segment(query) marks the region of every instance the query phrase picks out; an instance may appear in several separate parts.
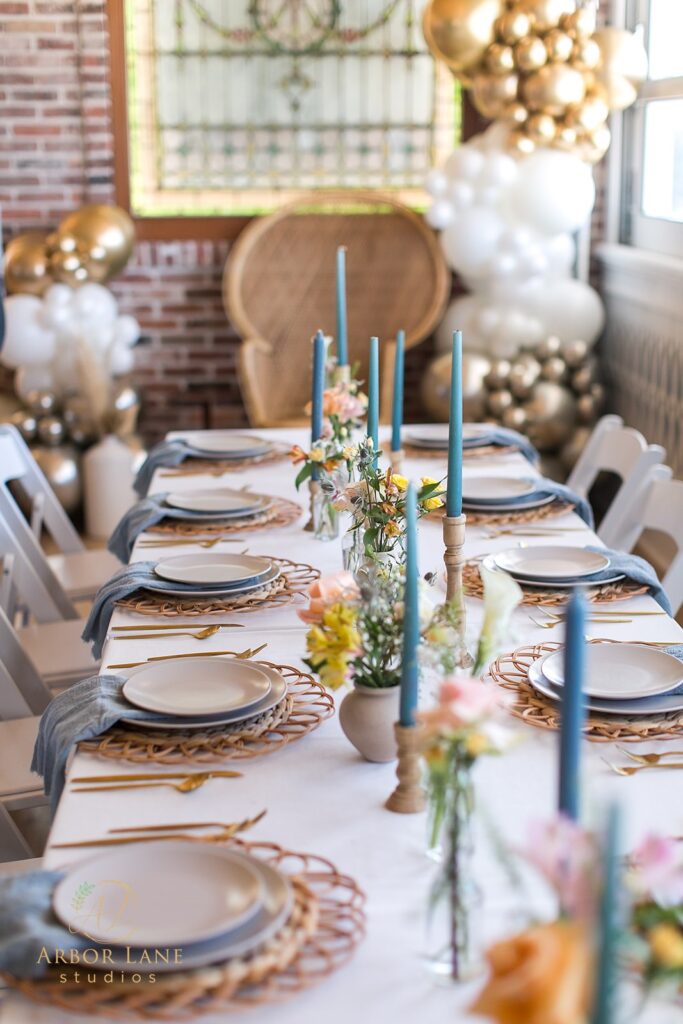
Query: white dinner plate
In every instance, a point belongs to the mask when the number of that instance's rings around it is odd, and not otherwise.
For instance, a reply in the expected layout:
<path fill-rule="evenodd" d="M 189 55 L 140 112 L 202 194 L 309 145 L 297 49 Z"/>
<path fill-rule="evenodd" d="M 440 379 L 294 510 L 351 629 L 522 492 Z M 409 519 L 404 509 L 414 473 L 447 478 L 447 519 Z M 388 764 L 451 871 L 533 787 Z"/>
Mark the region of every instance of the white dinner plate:
<path fill-rule="evenodd" d="M 184 435 L 180 440 L 197 451 L 229 459 L 237 459 L 260 456 L 265 454 L 273 448 L 271 442 L 257 437 L 235 434 L 225 431 L 192 431 Z"/>
<path fill-rule="evenodd" d="M 586 708 L 603 714 L 614 715 L 646 716 L 683 711 L 683 695 L 668 694 L 653 697 L 630 700 L 604 700 L 588 697 L 585 701 Z M 529 667 L 528 677 L 530 684 L 539 692 L 557 702 L 561 702 L 562 696 L 562 689 L 554 689 L 542 672 L 542 659 L 538 659 Z"/>
<path fill-rule="evenodd" d="M 423 426 L 412 426 L 404 432 L 404 439 L 408 444 L 418 447 L 433 448 L 439 450 L 447 449 L 449 433 L 449 424 L 432 424 Z M 484 436 L 490 433 L 491 428 L 485 424 L 469 424 L 463 425 L 463 444 L 475 444 Z"/>
<path fill-rule="evenodd" d="M 676 658 L 657 648 L 634 644 L 614 642 L 588 645 L 586 652 L 586 672 L 584 691 L 587 696 L 609 700 L 630 700 L 663 695 L 675 688 L 683 681 L 683 664 Z M 553 687 L 562 687 L 564 680 L 564 649 L 559 649 L 543 659 L 541 667 L 544 676 Z"/>
<path fill-rule="evenodd" d="M 538 485 L 531 479 L 489 476 L 478 476 L 466 477 L 463 481 L 463 502 L 480 502 L 497 506 L 501 503 L 510 503 L 522 497 L 532 494 Z"/>
<path fill-rule="evenodd" d="M 117 847 L 74 865 L 57 885 L 53 895 L 53 911 L 64 924 L 98 942 L 141 947 L 178 947 L 224 935 L 254 917 L 262 904 L 264 892 L 262 877 L 246 859 L 223 847 L 191 842 L 153 842 Z"/>
<path fill-rule="evenodd" d="M 164 587 L 163 591 L 156 591 L 152 588 L 146 588 L 155 593 L 161 593 L 165 596 L 185 598 L 217 598 L 242 595 L 251 592 L 262 589 L 280 576 L 282 571 L 274 564 L 266 575 L 250 582 L 241 582 L 234 584 L 217 584 L 205 586 L 198 584 L 189 586 L 185 585 L 181 588 Z"/>
<path fill-rule="evenodd" d="M 263 578 L 272 570 L 272 562 L 266 558 L 215 552 L 200 553 L 168 557 L 155 565 L 154 571 L 157 576 L 170 581 L 179 583 L 217 586 L 224 585 L 234 586 L 243 583 L 251 583 Z"/>
<path fill-rule="evenodd" d="M 262 904 L 254 917 L 226 935 L 202 942 L 185 945 L 182 950 L 182 969 L 203 967 L 249 953 L 267 942 L 285 923 L 291 913 L 293 902 L 293 893 L 290 881 L 279 871 L 257 858 L 248 857 L 249 864 L 260 874 L 264 887 Z M 163 973 L 179 969 L 171 955 L 169 965 L 162 962 L 138 963 L 134 951 L 129 956 L 125 949 L 110 946 L 112 953 L 111 966 L 126 973 Z M 247 855 L 235 852 L 236 857 L 247 857 Z"/>
<path fill-rule="evenodd" d="M 498 567 L 514 576 L 545 580 L 571 580 L 601 572 L 609 567 L 610 561 L 606 555 L 570 545 L 534 545 L 527 547 L 515 547 L 494 555 L 494 559 Z"/>
<path fill-rule="evenodd" d="M 539 578 L 514 576 L 522 587 L 537 588 L 544 588 L 548 590 L 560 590 L 591 586 L 591 577 L 583 577 L 572 579 L 556 579 L 551 581 Z M 494 555 L 487 555 L 483 560 L 483 566 L 493 571 L 504 571 L 497 565 Z M 602 578 L 599 582 L 600 586 L 622 581 L 626 576 L 622 573 L 616 573 L 612 576 Z"/>
<path fill-rule="evenodd" d="M 142 722 L 137 719 L 122 717 L 121 722 L 136 728 L 161 731 L 202 729 L 237 723 L 260 716 L 281 702 L 287 691 L 287 684 L 280 672 L 268 666 L 258 665 L 270 680 L 271 686 L 269 693 L 257 703 L 244 710 L 227 712 L 206 718 L 192 717 L 185 718 L 177 717 Z M 192 659 L 181 659 L 177 661 L 183 665 Z M 169 664 L 171 659 L 164 663 Z M 217 657 L 213 660 L 221 660 Z"/>
<path fill-rule="evenodd" d="M 540 497 L 530 500 L 526 498 L 521 498 L 515 502 L 494 504 L 479 502 L 469 501 L 463 498 L 463 507 L 470 510 L 486 512 L 490 514 L 497 514 L 501 512 L 513 511 L 520 512 L 529 509 L 535 509 L 548 505 L 557 499 L 552 495 L 538 495 Z"/>
<path fill-rule="evenodd" d="M 123 695 L 132 705 L 154 712 L 176 716 L 204 716 L 251 708 L 270 693 L 271 683 L 266 673 L 256 665 L 237 659 L 226 660 L 208 656 L 203 658 L 170 660 L 145 664 L 131 671 L 123 687 Z"/>
<path fill-rule="evenodd" d="M 235 516 L 253 514 L 267 507 L 272 503 L 272 499 L 266 496 L 225 488 L 219 488 L 211 490 L 192 490 L 184 492 L 173 492 L 167 495 L 164 503 L 174 508 L 197 513 L 217 513 Z"/>

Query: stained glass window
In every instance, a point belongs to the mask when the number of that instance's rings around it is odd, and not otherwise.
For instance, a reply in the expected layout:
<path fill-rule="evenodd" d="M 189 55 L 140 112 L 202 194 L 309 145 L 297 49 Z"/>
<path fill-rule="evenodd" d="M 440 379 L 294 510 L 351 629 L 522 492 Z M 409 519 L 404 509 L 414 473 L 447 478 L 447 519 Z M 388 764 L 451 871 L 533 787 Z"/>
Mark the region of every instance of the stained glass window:
<path fill-rule="evenodd" d="M 458 94 L 451 74 L 431 58 L 423 40 L 420 21 L 422 0 L 126 0 L 126 40 L 131 206 L 138 216 L 263 213 L 304 190 L 328 188 L 390 190 L 411 205 L 420 206 L 425 173 L 451 151 L 458 131 Z"/>

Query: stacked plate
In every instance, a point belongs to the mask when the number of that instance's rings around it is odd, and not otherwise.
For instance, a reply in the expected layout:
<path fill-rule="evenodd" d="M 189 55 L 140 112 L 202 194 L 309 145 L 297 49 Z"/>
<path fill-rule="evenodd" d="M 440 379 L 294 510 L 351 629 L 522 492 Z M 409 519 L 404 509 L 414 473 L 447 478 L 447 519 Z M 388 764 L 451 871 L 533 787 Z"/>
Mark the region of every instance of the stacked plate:
<path fill-rule="evenodd" d="M 163 587 L 163 593 L 171 596 L 203 598 L 237 596 L 262 589 L 280 576 L 280 568 L 268 558 L 240 555 L 210 551 L 199 553 L 168 557 L 155 565 L 154 572 L 156 576 L 179 587 Z"/>
<path fill-rule="evenodd" d="M 433 424 L 422 426 L 412 426 L 404 430 L 403 437 L 403 442 L 411 447 L 423 449 L 427 451 L 432 450 L 436 453 L 447 450 L 448 444 L 449 429 L 448 424 Z M 485 424 L 468 423 L 463 425 L 463 448 L 467 450 L 486 446 L 491 443 L 491 428 Z"/>
<path fill-rule="evenodd" d="M 463 509 L 473 511 L 493 514 L 539 508 L 551 503 L 555 500 L 553 495 L 538 493 L 538 481 L 531 478 L 517 478 L 505 476 L 480 476 L 466 476 L 463 480 Z"/>
<path fill-rule="evenodd" d="M 203 458 L 221 460 L 238 460 L 250 458 L 260 458 L 270 453 L 273 449 L 272 443 L 264 439 L 245 435 L 234 434 L 228 431 L 192 431 L 178 438 L 199 457 Z"/>
<path fill-rule="evenodd" d="M 247 523 L 252 519 L 268 510 L 274 504 L 271 497 L 256 494 L 246 491 L 227 488 L 215 488 L 208 490 L 199 489 L 169 493 L 164 500 L 167 518 L 188 519 L 187 513 L 191 513 L 191 522 L 199 522 Z"/>
<path fill-rule="evenodd" d="M 101 944 L 112 953 L 104 968 L 131 973 L 148 974 L 202 967 L 256 951 L 286 923 L 294 904 L 290 880 L 275 868 L 247 854 L 214 845 L 191 842 L 154 842 L 112 849 L 73 867 L 58 884 L 53 895 L 54 914 L 75 933 L 88 936 L 89 946 Z"/>
<path fill-rule="evenodd" d="M 131 670 L 122 690 L 123 696 L 132 706 L 154 713 L 156 718 L 142 721 L 123 716 L 121 722 L 149 730 L 187 730 L 211 728 L 246 722 L 263 714 L 279 704 L 285 696 L 287 688 L 285 679 L 275 668 L 246 661 L 207 656 L 194 658 L 181 658 L 147 663 Z"/>
<path fill-rule="evenodd" d="M 486 568 L 505 572 L 514 577 L 521 586 L 531 588 L 535 587 L 552 590 L 568 590 L 597 583 L 601 585 L 617 582 L 625 578 L 623 573 L 609 572 L 610 558 L 602 553 L 567 545 L 538 545 L 526 547 L 517 547 L 486 556 L 482 563 Z"/>
<path fill-rule="evenodd" d="M 683 688 L 683 663 L 661 649 L 634 644 L 614 642 L 588 645 L 586 676 L 584 691 L 587 709 L 600 714 L 623 716 L 645 716 L 683 710 L 683 692 L 672 692 Z M 554 701 L 561 701 L 564 682 L 564 650 L 560 649 L 534 662 L 528 670 L 528 680 L 535 690 Z"/>

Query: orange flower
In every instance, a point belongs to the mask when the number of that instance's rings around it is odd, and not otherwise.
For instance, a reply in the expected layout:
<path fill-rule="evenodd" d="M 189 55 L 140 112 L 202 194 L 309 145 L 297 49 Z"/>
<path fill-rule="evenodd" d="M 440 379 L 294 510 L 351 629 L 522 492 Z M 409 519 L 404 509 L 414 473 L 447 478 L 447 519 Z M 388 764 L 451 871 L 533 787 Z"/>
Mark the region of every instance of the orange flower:
<path fill-rule="evenodd" d="M 472 1012 L 485 1016 L 500 1024 L 584 1024 L 587 1018 L 590 1002 L 591 959 L 585 931 L 575 922 L 557 921 L 552 923 L 531 928 L 509 939 L 499 942 L 488 951 L 487 957 L 491 971 L 487 984 L 471 1008 Z"/>
<path fill-rule="evenodd" d="M 289 453 L 289 457 L 294 465 L 307 460 L 308 456 L 302 447 L 298 445 L 293 445 Z"/>
<path fill-rule="evenodd" d="M 311 584 L 308 591 L 310 601 L 309 608 L 296 611 L 301 620 L 308 624 L 317 624 L 321 622 L 325 611 L 328 606 L 340 601 L 355 601 L 359 595 L 359 590 L 353 575 L 348 572 L 340 572 L 333 575 L 323 577 Z"/>

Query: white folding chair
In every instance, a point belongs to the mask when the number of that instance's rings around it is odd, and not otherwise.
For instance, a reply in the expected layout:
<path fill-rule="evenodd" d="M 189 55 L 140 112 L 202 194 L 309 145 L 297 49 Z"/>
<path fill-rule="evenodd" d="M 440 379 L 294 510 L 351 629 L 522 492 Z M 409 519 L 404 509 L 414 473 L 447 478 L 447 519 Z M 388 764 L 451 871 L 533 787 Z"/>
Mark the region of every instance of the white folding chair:
<path fill-rule="evenodd" d="M 615 528 L 624 509 L 651 467 L 662 463 L 667 454 L 660 445 L 649 445 L 641 433 L 631 427 L 625 427 L 620 416 L 606 415 L 599 420 L 567 481 L 567 486 L 586 499 L 599 473 L 605 471 L 618 475 L 622 482 L 603 518 L 597 531 L 599 537 L 609 548 L 618 546 L 614 541 Z"/>
<path fill-rule="evenodd" d="M 15 482 L 24 494 L 30 509 L 29 518 L 31 528 L 38 541 L 44 528 L 59 549 L 59 553 L 47 557 L 48 564 L 69 597 L 75 600 L 91 598 L 119 567 L 118 560 L 106 550 L 87 550 L 29 449 L 16 428 L 4 423 L 0 428 L 0 483 L 0 513 L 7 513 L 7 505 L 10 501 L 21 515 L 21 510 L 7 484 L 11 481 Z M 14 450 L 14 458 L 9 455 L 9 448 Z"/>
<path fill-rule="evenodd" d="M 624 509 L 616 526 L 614 547 L 627 551 L 634 550 L 644 530 L 658 531 L 671 539 L 677 550 L 662 578 L 662 585 L 670 601 L 675 616 L 683 604 L 683 480 L 673 479 L 671 467 L 659 465 L 651 468 L 638 489 L 631 497 L 628 504 Z"/>
<path fill-rule="evenodd" d="M 21 539 L 19 541 L 0 515 L 0 555 L 3 559 L 2 595 L 7 595 L 5 609 L 8 617 L 12 617 L 15 592 L 17 597 L 29 610 L 34 621 L 16 632 L 20 643 L 46 683 L 52 688 L 62 688 L 90 675 L 97 670 L 97 663 L 93 657 L 89 646 L 81 638 L 84 624 L 48 568 L 35 557 L 36 542 L 26 522 L 22 520 L 16 523 Z"/>

